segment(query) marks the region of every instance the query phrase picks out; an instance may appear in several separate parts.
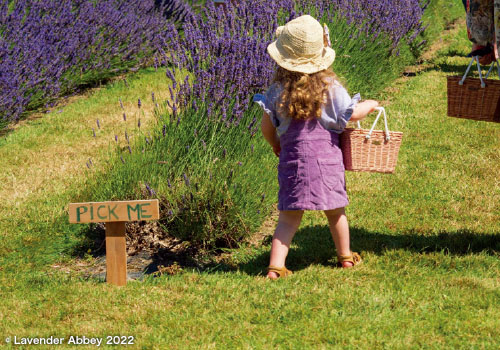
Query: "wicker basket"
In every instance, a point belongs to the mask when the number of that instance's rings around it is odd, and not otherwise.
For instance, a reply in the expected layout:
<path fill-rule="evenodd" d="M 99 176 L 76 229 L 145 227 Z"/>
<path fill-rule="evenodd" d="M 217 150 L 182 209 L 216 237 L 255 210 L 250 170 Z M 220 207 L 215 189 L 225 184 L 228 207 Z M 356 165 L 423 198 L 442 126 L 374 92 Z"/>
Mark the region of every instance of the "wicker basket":
<path fill-rule="evenodd" d="M 500 76 L 500 67 L 496 61 L 491 66 L 485 78 L 482 77 L 479 62 L 478 67 L 480 78 L 467 78 L 467 75 L 474 60 L 478 60 L 476 55 L 471 61 L 463 77 L 457 76 L 448 76 L 447 81 L 448 105 L 448 116 L 453 117 L 471 119 L 481 121 L 496 122 L 500 122 L 500 80 L 487 79 L 495 63 L 499 68 L 499 78 Z"/>
<path fill-rule="evenodd" d="M 388 131 L 387 122 L 385 111 L 383 107 L 378 107 L 379 112 L 370 130 L 362 129 L 358 123 L 358 129 L 346 128 L 340 137 L 340 145 L 343 156 L 345 169 L 351 171 L 358 171 L 388 173 L 393 173 L 396 166 L 399 150 L 402 140 L 403 132 Z M 379 130 L 373 130 L 382 112 L 384 116 L 385 126 L 385 131 Z"/>

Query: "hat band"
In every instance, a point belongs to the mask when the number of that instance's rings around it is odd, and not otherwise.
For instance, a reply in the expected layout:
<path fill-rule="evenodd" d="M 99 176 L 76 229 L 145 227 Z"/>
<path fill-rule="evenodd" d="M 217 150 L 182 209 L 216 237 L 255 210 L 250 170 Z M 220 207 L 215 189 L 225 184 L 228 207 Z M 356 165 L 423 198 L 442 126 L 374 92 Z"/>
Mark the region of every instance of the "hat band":
<path fill-rule="evenodd" d="M 296 57 L 285 57 L 282 55 L 281 59 L 289 65 L 294 67 L 303 65 L 308 64 L 322 65 L 318 61 L 319 57 L 320 59 L 322 55 L 322 53 L 309 57 L 303 57 L 305 56 Z"/>
<path fill-rule="evenodd" d="M 286 44 L 281 42 L 278 40 L 276 44 L 277 44 L 277 46 L 278 50 L 282 52 L 282 57 L 285 58 L 284 56 L 290 60 L 292 59 L 298 61 L 305 62 L 317 59 L 321 57 L 324 53 L 325 51 L 323 46 L 323 48 L 319 50 L 309 54 L 307 53 L 303 53 L 297 54 L 293 48 Z"/>

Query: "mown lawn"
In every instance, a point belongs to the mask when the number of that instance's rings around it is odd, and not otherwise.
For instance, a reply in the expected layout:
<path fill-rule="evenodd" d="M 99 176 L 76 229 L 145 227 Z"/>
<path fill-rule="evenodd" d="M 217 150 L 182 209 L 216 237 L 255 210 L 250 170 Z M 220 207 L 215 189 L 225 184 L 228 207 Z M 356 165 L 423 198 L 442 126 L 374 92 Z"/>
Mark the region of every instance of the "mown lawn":
<path fill-rule="evenodd" d="M 117 288 L 93 279 L 87 279 L 52 268 L 53 264 L 70 264 L 75 258 L 65 253 L 72 244 L 78 228 L 68 224 L 62 214 L 67 201 L 78 188 L 78 183 L 33 197 L 27 196 L 19 212 L 6 206 L 1 222 L 0 283 L 0 344 L 5 349 L 24 348 L 5 343 L 5 337 L 66 337 L 72 336 L 101 337 L 112 335 L 134 336 L 134 348 L 141 349 L 498 349 L 500 345 L 500 162 L 500 125 L 446 117 L 446 75 L 465 71 L 469 46 L 463 23 L 443 37 L 442 46 L 424 64 L 415 77 L 399 79 L 384 97 L 391 129 L 405 132 L 395 175 L 347 173 L 347 186 L 351 203 L 347 210 L 350 223 L 353 249 L 361 253 L 365 263 L 348 271 L 334 268 L 335 254 L 325 219 L 318 213 L 307 213 L 292 246 L 286 265 L 296 273 L 288 279 L 270 282 L 261 275 L 268 262 L 270 246 L 267 239 L 259 246 L 246 246 L 233 251 L 218 266 L 202 271 L 185 268 L 176 275 L 152 276 L 141 282 L 133 281 L 123 288 Z"/>

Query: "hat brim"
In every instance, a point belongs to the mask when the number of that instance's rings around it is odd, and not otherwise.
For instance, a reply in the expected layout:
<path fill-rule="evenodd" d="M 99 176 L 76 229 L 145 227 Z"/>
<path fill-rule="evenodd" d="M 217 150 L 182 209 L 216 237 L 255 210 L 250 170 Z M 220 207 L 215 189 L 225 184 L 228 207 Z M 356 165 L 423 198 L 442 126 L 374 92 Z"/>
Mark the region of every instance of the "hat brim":
<path fill-rule="evenodd" d="M 281 67 L 288 70 L 308 74 L 312 74 L 328 68 L 333 64 L 336 55 L 334 50 L 328 46 L 323 49 L 322 55 L 316 58 L 301 62 L 295 58 L 290 57 L 284 52 L 280 52 L 276 44 L 277 40 L 268 45 L 267 50 L 268 53 L 275 62 Z"/>

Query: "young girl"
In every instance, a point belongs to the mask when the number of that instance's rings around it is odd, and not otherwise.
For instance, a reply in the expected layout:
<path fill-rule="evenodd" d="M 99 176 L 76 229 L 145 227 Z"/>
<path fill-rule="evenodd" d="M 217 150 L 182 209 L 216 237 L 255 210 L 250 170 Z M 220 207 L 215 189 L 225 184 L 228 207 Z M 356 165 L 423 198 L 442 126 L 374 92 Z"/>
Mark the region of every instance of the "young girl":
<path fill-rule="evenodd" d="M 335 51 L 328 46 L 328 39 L 320 23 L 307 14 L 289 22 L 276 30 L 277 40 L 268 46 L 267 51 L 278 66 L 273 83 L 264 95 L 257 94 L 254 99 L 264 110 L 261 127 L 263 135 L 279 158 L 278 173 L 279 188 L 278 199 L 279 219 L 273 238 L 267 277 L 274 279 L 293 273 L 285 267 L 285 261 L 291 241 L 300 223 L 304 210 L 323 210 L 328 220 L 332 236 L 337 252 L 339 267 L 351 267 L 361 262 L 360 255 L 350 251 L 349 228 L 344 208 L 348 203 L 342 154 L 339 145 L 339 136 L 349 120 L 354 121 L 361 120 L 378 106 L 378 102 L 371 100 L 360 102 L 360 95 L 356 94 L 352 99 L 336 79 L 335 74 L 329 69 L 335 58 Z"/>

